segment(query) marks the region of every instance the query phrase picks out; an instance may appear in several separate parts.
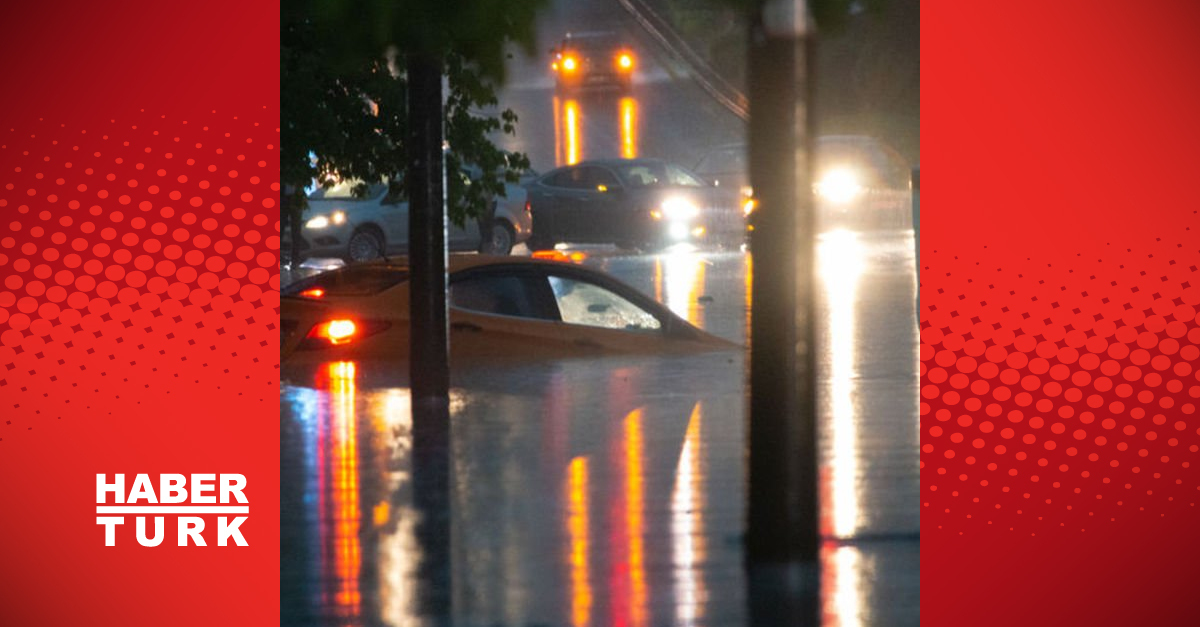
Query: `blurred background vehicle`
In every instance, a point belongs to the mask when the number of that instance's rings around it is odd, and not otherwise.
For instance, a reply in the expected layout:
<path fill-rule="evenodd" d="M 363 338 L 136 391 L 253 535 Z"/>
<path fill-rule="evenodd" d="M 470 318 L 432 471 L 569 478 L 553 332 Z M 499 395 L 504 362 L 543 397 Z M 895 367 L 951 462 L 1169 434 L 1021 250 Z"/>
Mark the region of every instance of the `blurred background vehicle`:
<path fill-rule="evenodd" d="M 906 229 L 912 227 L 911 198 L 911 167 L 899 153 L 878 139 L 865 136 L 840 135 L 818 137 L 815 143 L 814 189 L 818 219 L 824 228 L 850 228 L 866 230 Z"/>
<path fill-rule="evenodd" d="M 741 245 L 745 231 L 744 212 L 736 192 L 712 186 L 696 175 L 676 164 L 658 159 L 610 159 L 587 161 L 553 170 L 533 182 L 527 187 L 533 222 L 533 233 L 527 245 L 533 250 L 546 250 L 560 243 L 612 243 L 623 249 L 655 250 L 674 243 L 687 242 L 732 245 Z"/>
<path fill-rule="evenodd" d="M 734 349 L 737 345 L 700 330 L 661 304 L 603 272 L 569 263 L 526 258 L 479 255 L 452 255 L 449 266 L 451 353 L 454 359 L 520 360 L 587 356 L 608 353 L 665 353 Z M 281 355 L 285 362 L 298 363 L 374 358 L 401 361 L 408 360 L 409 324 L 409 269 L 404 259 L 347 266 L 295 282 L 283 290 L 281 309 Z"/>
<path fill-rule="evenodd" d="M 908 163 L 897 151 L 876 138 L 853 135 L 831 135 L 815 138 L 815 167 L 813 173 L 818 215 L 823 228 L 890 229 L 903 229 L 911 226 L 910 180 L 911 169 Z M 748 161 L 745 143 L 722 145 L 711 149 L 696 163 L 695 172 L 709 182 L 720 187 L 738 190 L 747 197 L 753 194 L 748 175 Z"/>
<path fill-rule="evenodd" d="M 341 259 L 348 262 L 357 262 L 406 253 L 409 218 L 407 201 L 390 196 L 387 183 L 371 184 L 361 196 L 354 193 L 355 182 L 344 181 L 327 188 L 318 188 L 310 193 L 302 218 L 300 250 L 303 257 Z M 490 215 L 478 220 L 468 220 L 461 226 L 449 222 L 447 245 L 451 251 L 477 251 L 506 256 L 514 246 L 529 239 L 532 224 L 525 189 L 520 183 L 505 183 L 506 195 L 493 198 Z M 291 249 L 290 230 L 285 229 L 282 235 L 284 250 Z M 470 180 L 477 174 L 469 167 L 459 174 Z"/>
<path fill-rule="evenodd" d="M 561 92 L 595 88 L 615 88 L 625 92 L 630 90 L 637 57 L 629 45 L 615 31 L 569 32 L 559 45 L 551 50 L 552 57 L 551 68 L 555 75 L 557 88 Z"/>

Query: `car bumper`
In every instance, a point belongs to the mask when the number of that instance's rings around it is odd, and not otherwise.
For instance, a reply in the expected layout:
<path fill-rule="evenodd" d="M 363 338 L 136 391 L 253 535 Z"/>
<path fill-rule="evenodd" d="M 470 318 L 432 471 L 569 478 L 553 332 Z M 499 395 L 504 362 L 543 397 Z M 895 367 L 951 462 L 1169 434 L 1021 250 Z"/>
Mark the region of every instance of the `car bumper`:
<path fill-rule="evenodd" d="M 312 229 L 305 227 L 301 229 L 301 236 L 298 249 L 302 257 L 321 257 L 344 258 L 347 253 L 347 245 L 350 236 L 353 232 L 353 227 L 349 223 L 341 225 L 333 226 L 321 229 Z M 291 250 L 292 242 L 292 236 L 291 229 L 284 229 L 281 238 L 282 249 L 286 252 Z"/>
<path fill-rule="evenodd" d="M 743 238 L 746 231 L 746 224 L 742 215 L 731 211 L 712 211 L 698 218 L 673 220 L 666 218 L 652 222 L 653 238 L 664 244 L 683 243 L 726 242 L 730 240 Z"/>

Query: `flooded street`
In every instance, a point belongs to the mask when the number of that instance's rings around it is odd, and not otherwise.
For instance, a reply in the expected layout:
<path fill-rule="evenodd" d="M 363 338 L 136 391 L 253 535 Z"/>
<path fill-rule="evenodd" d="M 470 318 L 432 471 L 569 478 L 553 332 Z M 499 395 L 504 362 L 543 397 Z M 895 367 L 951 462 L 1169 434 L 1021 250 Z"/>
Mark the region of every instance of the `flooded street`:
<path fill-rule="evenodd" d="M 736 625 L 749 623 L 741 539 L 745 526 L 745 355 L 734 351 L 685 357 L 621 356 L 458 371 L 453 374 L 450 511 L 451 533 L 438 547 L 422 546 L 414 529 L 410 402 L 404 380 L 384 365 L 341 362 L 285 373 L 281 402 L 284 625 L 402 625 L 439 623 L 422 615 L 419 600 L 429 586 L 449 585 L 450 621 L 457 625 Z M 916 625 L 919 621 L 917 358 L 912 233 L 865 234 L 834 232 L 820 242 L 821 433 L 822 623 L 829 625 Z M 701 328 L 745 345 L 750 284 L 758 269 L 746 253 L 675 250 L 656 255 L 630 256 L 603 247 L 583 250 L 584 264 L 605 270 L 653 297 Z M 432 550 L 448 562 L 449 583 L 417 576 L 418 563 Z"/>

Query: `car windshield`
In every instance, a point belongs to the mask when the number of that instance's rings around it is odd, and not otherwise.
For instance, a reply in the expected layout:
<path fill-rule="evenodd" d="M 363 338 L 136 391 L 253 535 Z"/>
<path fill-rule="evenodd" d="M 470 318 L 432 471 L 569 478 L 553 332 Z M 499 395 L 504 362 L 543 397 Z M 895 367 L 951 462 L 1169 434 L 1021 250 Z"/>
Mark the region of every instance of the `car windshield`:
<path fill-rule="evenodd" d="M 364 296 L 376 294 L 409 279 L 409 272 L 407 268 L 375 265 L 362 265 L 344 268 L 327 272 L 293 283 L 282 290 L 282 296 L 314 296 L 318 297 L 337 296 Z"/>
<path fill-rule="evenodd" d="M 676 165 L 658 162 L 635 162 L 616 166 L 619 175 L 627 187 L 638 188 L 659 186 L 682 187 L 701 187 L 706 184 L 691 173 Z"/>
<path fill-rule="evenodd" d="M 576 50 L 592 52 L 601 52 L 615 49 L 619 47 L 617 38 L 612 33 L 597 33 L 593 34 L 579 34 L 570 36 L 562 42 L 564 50 Z"/>
<path fill-rule="evenodd" d="M 550 276 L 549 281 L 559 308 L 562 321 L 569 324 L 623 330 L 650 331 L 661 329 L 662 323 L 655 316 L 611 291 L 590 283 L 566 277 Z"/>

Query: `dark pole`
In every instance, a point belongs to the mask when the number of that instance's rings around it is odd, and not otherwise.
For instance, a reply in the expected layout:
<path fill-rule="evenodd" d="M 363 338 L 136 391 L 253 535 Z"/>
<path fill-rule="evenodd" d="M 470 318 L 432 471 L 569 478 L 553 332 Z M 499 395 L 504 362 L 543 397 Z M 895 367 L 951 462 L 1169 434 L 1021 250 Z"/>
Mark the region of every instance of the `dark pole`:
<path fill-rule="evenodd" d="M 759 203 L 751 235 L 751 251 L 757 263 L 752 289 L 749 502 L 747 553 L 751 561 L 811 561 L 817 558 L 817 465 L 814 343 L 813 330 L 814 265 L 813 256 L 815 234 L 807 153 L 810 137 L 808 107 L 810 86 L 806 37 L 786 23 L 771 24 L 768 10 L 751 26 L 749 84 L 751 115 L 749 135 L 751 183 Z M 796 10 L 803 11 L 803 1 L 787 0 Z"/>
<path fill-rule="evenodd" d="M 413 53 L 407 59 L 409 140 L 407 183 L 409 201 L 410 329 L 410 370 L 412 413 L 414 506 L 417 511 L 416 540 L 422 551 L 417 590 L 419 612 L 443 625 L 450 616 L 449 411 L 446 220 L 443 137 L 442 62 L 437 55 Z"/>
<path fill-rule="evenodd" d="M 811 57 L 804 0 L 769 0 L 751 20 L 748 84 L 750 107 L 749 144 L 750 180 L 758 203 L 750 239 L 756 269 L 752 287 L 751 350 L 749 418 L 749 500 L 746 543 L 751 618 L 753 624 L 814 624 L 817 618 L 818 496 L 815 378 L 815 351 L 813 325 L 815 233 L 809 162 L 811 131 Z"/>

